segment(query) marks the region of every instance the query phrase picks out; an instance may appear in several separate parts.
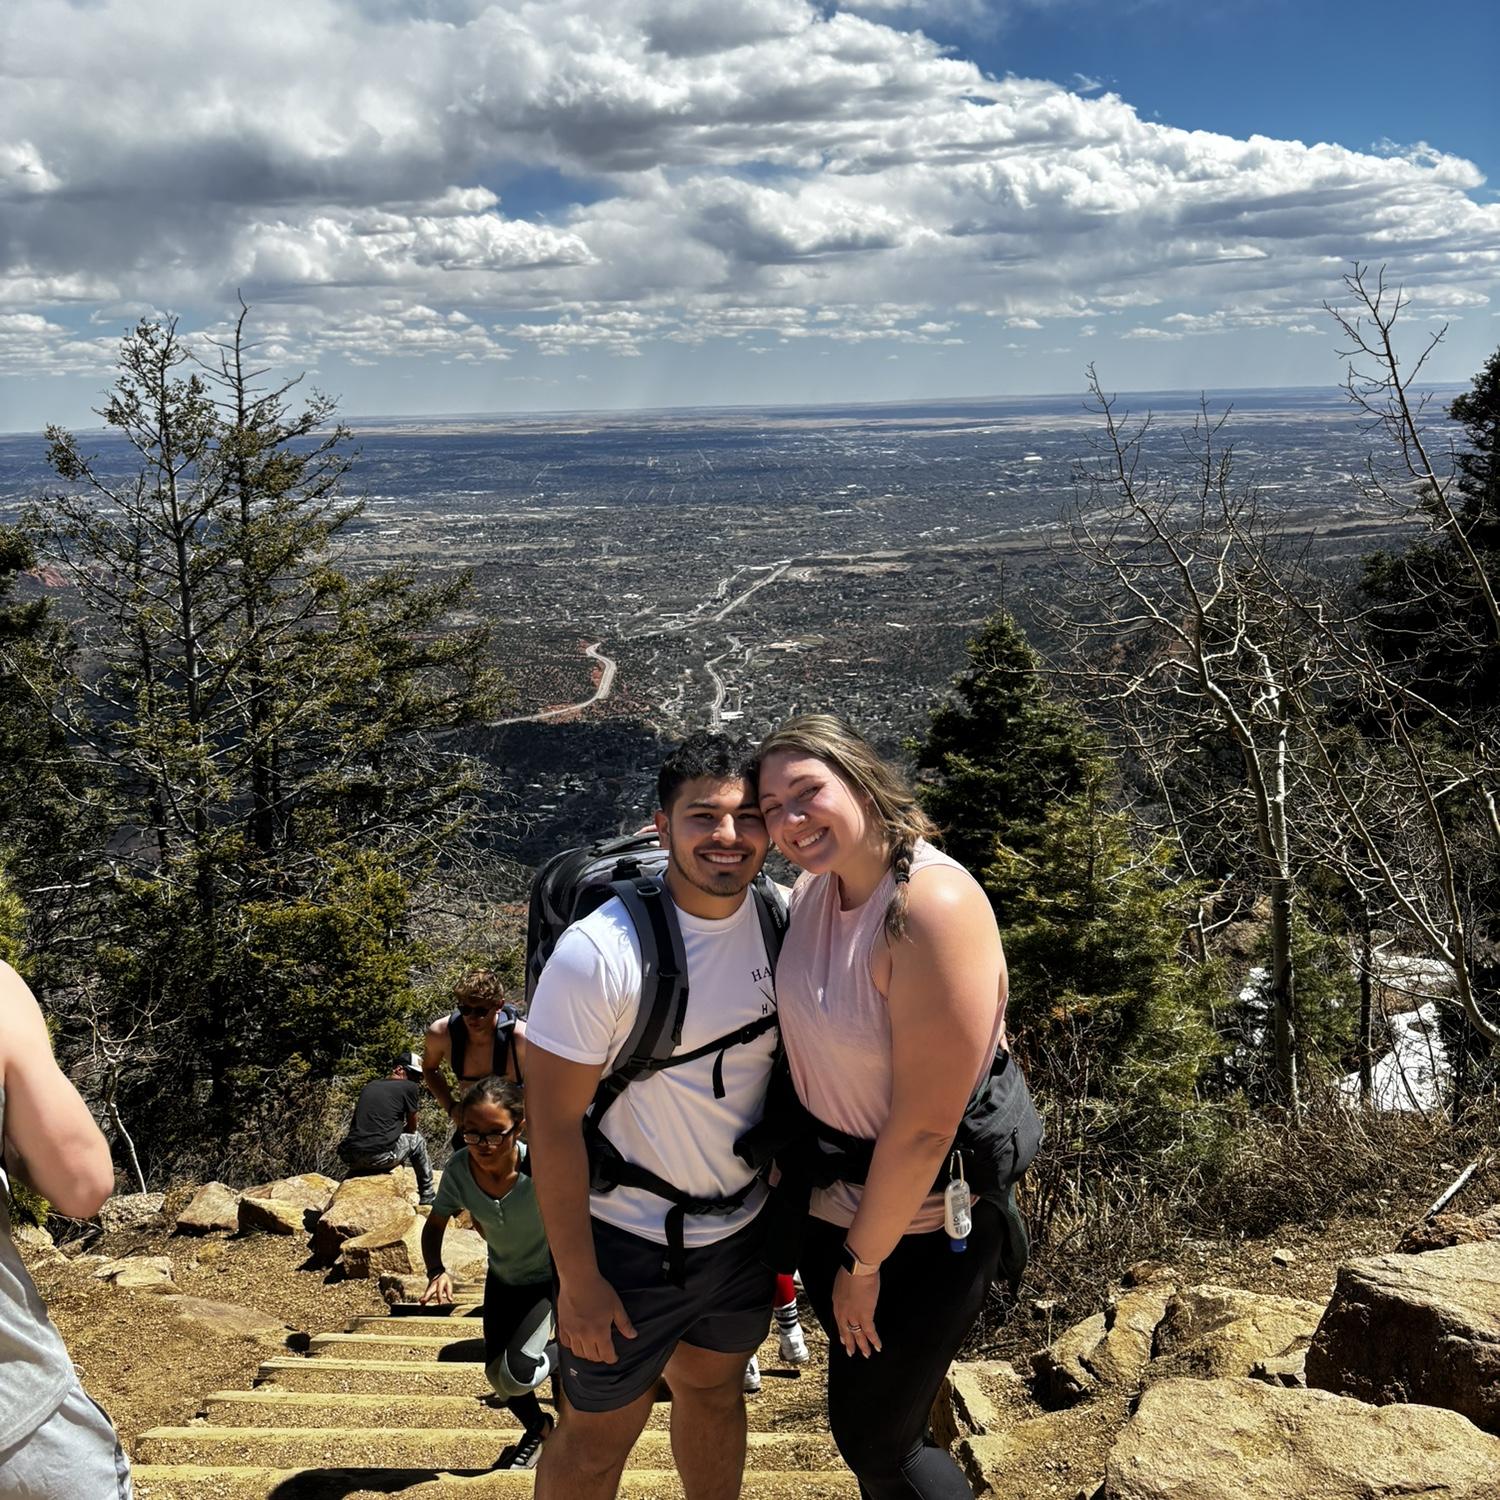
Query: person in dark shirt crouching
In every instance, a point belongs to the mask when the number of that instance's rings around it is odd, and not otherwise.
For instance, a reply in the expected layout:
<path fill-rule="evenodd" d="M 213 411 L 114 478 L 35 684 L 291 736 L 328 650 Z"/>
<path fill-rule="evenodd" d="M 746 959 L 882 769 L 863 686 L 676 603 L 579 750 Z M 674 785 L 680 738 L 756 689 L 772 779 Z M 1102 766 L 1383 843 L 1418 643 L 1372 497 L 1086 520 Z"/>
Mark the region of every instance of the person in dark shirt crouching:
<path fill-rule="evenodd" d="M 426 1205 L 435 1201 L 434 1181 L 426 1141 L 418 1129 L 418 1111 L 420 1107 L 421 1056 L 411 1052 L 398 1059 L 387 1078 L 370 1081 L 360 1092 L 347 1135 L 337 1149 L 351 1176 L 385 1173 L 402 1164 L 410 1164 L 416 1176 L 420 1203 Z"/>

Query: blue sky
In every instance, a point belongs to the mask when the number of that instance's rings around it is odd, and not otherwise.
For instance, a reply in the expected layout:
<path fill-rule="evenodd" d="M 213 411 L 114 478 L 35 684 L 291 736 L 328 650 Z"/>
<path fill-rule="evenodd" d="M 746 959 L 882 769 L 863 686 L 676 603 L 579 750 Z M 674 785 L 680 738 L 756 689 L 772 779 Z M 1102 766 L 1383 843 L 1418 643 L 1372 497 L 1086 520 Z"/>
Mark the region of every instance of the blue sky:
<path fill-rule="evenodd" d="M 1113 387 L 1143 389 L 1330 384 L 1342 374 L 1325 302 L 1352 259 L 1385 264 L 1413 293 L 1409 330 L 1450 325 L 1434 376 L 1464 381 L 1500 342 L 1500 124 L 1492 71 L 1500 50 L 1500 7 L 1474 0 L 1423 9 L 1379 0 L 1355 10 L 1323 1 L 852 0 L 843 8 L 799 0 L 261 0 L 253 9 L 212 0 L 7 0 L 0 31 L 0 430 L 89 422 L 121 333 L 136 317 L 174 313 L 187 331 L 216 329 L 242 289 L 271 359 L 340 395 L 348 414 L 412 414 L 894 399 L 1079 390 L 1090 360 Z"/>

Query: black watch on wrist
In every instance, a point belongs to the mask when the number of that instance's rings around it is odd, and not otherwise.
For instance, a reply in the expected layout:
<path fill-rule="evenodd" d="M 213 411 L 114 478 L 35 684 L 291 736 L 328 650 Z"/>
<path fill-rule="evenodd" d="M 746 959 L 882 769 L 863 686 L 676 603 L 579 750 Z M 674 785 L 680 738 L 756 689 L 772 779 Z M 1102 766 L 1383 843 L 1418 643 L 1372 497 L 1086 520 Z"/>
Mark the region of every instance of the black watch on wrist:
<path fill-rule="evenodd" d="M 846 1241 L 840 1248 L 839 1259 L 841 1268 L 854 1277 L 875 1275 L 879 1269 L 879 1262 L 869 1263 L 860 1260 Z"/>

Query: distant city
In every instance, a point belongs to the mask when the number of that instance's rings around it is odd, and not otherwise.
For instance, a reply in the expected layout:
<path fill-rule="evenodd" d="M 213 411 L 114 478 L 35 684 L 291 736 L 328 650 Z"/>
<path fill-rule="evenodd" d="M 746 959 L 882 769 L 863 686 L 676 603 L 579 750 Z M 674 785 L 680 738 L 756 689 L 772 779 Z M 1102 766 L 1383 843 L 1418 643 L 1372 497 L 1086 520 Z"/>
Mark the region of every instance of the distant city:
<path fill-rule="evenodd" d="M 530 863 L 572 839 L 637 824 L 649 810 L 657 742 L 705 726 L 759 734 L 791 711 L 839 709 L 889 751 L 919 732 L 964 660 L 965 642 L 1002 601 L 1027 623 L 1054 573 L 1076 466 L 1102 428 L 1080 396 L 892 405 L 352 422 L 359 454 L 348 489 L 366 500 L 365 514 L 344 533 L 346 567 L 470 568 L 515 698 L 503 722 L 463 733 L 460 743 L 500 765 L 525 817 L 511 853 Z M 1335 565 L 1373 550 L 1388 520 L 1359 493 L 1368 442 L 1341 391 L 1259 391 L 1210 397 L 1216 410 L 1228 401 L 1239 472 Z M 46 485 L 45 446 L 38 437 L 0 436 L 0 519 L 9 520 Z M 1162 458 L 1183 452 L 1171 432 L 1192 422 L 1198 396 L 1157 392 L 1121 398 L 1121 408 L 1156 414 Z M 114 440 L 102 435 L 92 445 L 107 461 Z"/>

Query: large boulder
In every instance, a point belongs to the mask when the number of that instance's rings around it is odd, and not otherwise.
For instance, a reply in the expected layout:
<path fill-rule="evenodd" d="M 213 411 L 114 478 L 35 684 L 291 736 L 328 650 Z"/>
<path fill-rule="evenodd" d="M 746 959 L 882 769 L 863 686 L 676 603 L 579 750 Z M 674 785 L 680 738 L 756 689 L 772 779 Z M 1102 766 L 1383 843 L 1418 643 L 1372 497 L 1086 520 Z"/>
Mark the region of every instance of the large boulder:
<path fill-rule="evenodd" d="M 297 1332 L 274 1316 L 235 1304 L 171 1293 L 158 1299 L 162 1305 L 200 1330 L 219 1336 L 282 1346 Z"/>
<path fill-rule="evenodd" d="M 1039 1469 L 1047 1472 L 1054 1482 L 1049 1495 L 1073 1495 L 1082 1484 L 1090 1489 L 1098 1477 L 1097 1456 L 1090 1462 L 1088 1455 L 1092 1416 L 1084 1410 L 1054 1412 L 1012 1422 L 996 1433 L 960 1438 L 954 1452 L 976 1494 L 1000 1500 L 1028 1500 L 1037 1493 L 1036 1479 Z"/>
<path fill-rule="evenodd" d="M 106 1261 L 93 1271 L 94 1277 L 108 1282 L 122 1290 L 155 1292 L 176 1290 L 173 1263 L 169 1256 L 132 1256 Z"/>
<path fill-rule="evenodd" d="M 1039 1399 L 1044 1405 L 1062 1406 L 1098 1392 L 1102 1387 L 1134 1387 L 1152 1356 L 1154 1334 L 1175 1291 L 1171 1286 L 1156 1284 L 1123 1291 L 1106 1310 L 1074 1326 L 1031 1360 Z"/>
<path fill-rule="evenodd" d="M 348 1240 L 367 1234 L 391 1221 L 407 1222 L 417 1205 L 418 1197 L 415 1175 L 410 1167 L 402 1166 L 384 1174 L 350 1177 L 338 1186 L 314 1230 L 314 1251 L 319 1258 L 330 1263 L 336 1259 L 343 1244 Z"/>
<path fill-rule="evenodd" d="M 201 1186 L 175 1221 L 174 1232 L 188 1234 L 205 1234 L 217 1231 L 234 1232 L 239 1226 L 238 1216 L 240 1193 L 221 1182 L 213 1181 Z"/>
<path fill-rule="evenodd" d="M 1187 1375 L 1202 1379 L 1249 1375 L 1256 1365 L 1300 1353 L 1317 1327 L 1324 1308 L 1319 1303 L 1288 1297 L 1255 1293 L 1213 1285 L 1204 1285 L 1177 1292 L 1169 1300 L 1154 1335 L 1152 1363 L 1146 1375 L 1153 1381 Z"/>
<path fill-rule="evenodd" d="M 258 1231 L 290 1235 L 299 1233 L 310 1227 L 327 1207 L 338 1185 L 334 1179 L 315 1173 L 308 1173 L 249 1188 L 241 1197 L 238 1210 L 237 1227 L 242 1232 Z"/>
<path fill-rule="evenodd" d="M 417 1275 L 423 1268 L 420 1240 L 424 1222 L 410 1205 L 404 1205 L 406 1217 L 389 1219 L 368 1232 L 345 1240 L 340 1247 L 340 1261 L 345 1277 L 353 1279 L 371 1279 L 386 1275 Z"/>
<path fill-rule="evenodd" d="M 1334 1293 L 1308 1352 L 1306 1370 L 1308 1385 L 1377 1403 L 1415 1402 L 1452 1409 L 1492 1432 L 1500 1432 L 1500 1241 L 1487 1240 L 1416 1255 L 1387 1255 L 1358 1261 L 1340 1269 Z"/>
<path fill-rule="evenodd" d="M 112 1196 L 100 1209 L 97 1217 L 105 1233 L 163 1228 L 165 1223 L 162 1213 L 166 1195 L 162 1193 L 136 1193 Z"/>
<path fill-rule="evenodd" d="M 1500 1492 L 1500 1443 L 1454 1413 L 1426 1406 L 1375 1407 L 1320 1391 L 1289 1390 L 1247 1379 L 1165 1381 L 1150 1387 L 1116 1442 L 1106 1468 L 1105 1500 L 1414 1500 L 1493 1500 Z"/>

